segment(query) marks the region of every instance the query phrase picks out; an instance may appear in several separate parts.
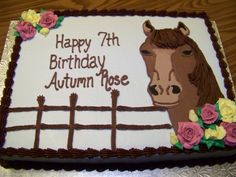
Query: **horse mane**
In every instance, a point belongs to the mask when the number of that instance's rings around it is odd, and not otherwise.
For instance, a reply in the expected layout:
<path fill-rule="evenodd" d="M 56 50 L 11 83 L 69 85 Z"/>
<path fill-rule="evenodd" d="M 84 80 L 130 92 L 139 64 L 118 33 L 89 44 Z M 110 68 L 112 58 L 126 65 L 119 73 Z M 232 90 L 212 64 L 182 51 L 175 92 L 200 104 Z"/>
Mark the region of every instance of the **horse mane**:
<path fill-rule="evenodd" d="M 191 46 L 196 60 L 196 65 L 192 73 L 189 74 L 189 81 L 198 88 L 198 94 L 199 98 L 198 103 L 196 106 L 202 106 L 206 103 L 208 103 L 215 104 L 218 99 L 224 95 L 221 92 L 215 77 L 212 70 L 206 60 L 203 54 L 194 40 L 193 40 L 187 36 L 182 34 L 182 32 L 178 29 L 162 29 L 160 30 L 153 30 L 151 36 L 151 42 L 155 44 L 157 47 L 162 48 L 167 48 L 174 49 L 185 44 L 187 44 Z"/>
<path fill-rule="evenodd" d="M 189 38 L 190 44 L 193 48 L 195 51 L 194 50 L 196 61 L 196 65 L 193 72 L 190 74 L 189 75 L 190 82 L 195 85 L 198 89 L 199 100 L 197 106 L 202 106 L 206 103 L 208 103 L 215 104 L 219 98 L 220 98 L 224 97 L 222 93 L 221 92 L 215 77 L 211 68 L 207 62 L 203 54 L 196 44 L 193 40 Z"/>

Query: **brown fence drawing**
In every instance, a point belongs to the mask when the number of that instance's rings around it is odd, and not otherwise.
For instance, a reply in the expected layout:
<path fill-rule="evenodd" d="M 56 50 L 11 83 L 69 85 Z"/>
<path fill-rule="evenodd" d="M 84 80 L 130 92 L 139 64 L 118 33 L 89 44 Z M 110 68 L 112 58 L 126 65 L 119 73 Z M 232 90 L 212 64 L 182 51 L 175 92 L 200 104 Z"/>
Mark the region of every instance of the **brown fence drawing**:
<path fill-rule="evenodd" d="M 35 107 L 19 107 L 9 108 L 9 113 L 14 112 L 24 112 L 37 111 L 37 117 L 35 125 L 24 125 L 7 127 L 6 130 L 7 132 L 14 131 L 26 130 L 35 129 L 35 133 L 34 148 L 37 149 L 39 148 L 40 138 L 40 131 L 47 129 L 68 129 L 67 149 L 73 149 L 73 143 L 74 131 L 77 130 L 87 129 L 90 130 L 111 130 L 111 150 L 116 150 L 116 130 L 141 130 L 164 129 L 170 129 L 173 127 L 169 124 L 149 125 L 135 125 L 117 124 L 117 111 L 125 111 L 129 112 L 134 111 L 136 112 L 141 111 L 157 111 L 158 109 L 152 106 L 150 107 L 137 107 L 117 106 L 117 100 L 120 92 L 114 89 L 111 93 L 112 106 L 81 106 L 77 105 L 78 95 L 74 93 L 71 94 L 69 98 L 70 102 L 70 106 L 49 106 L 44 104 L 45 100 L 44 96 L 38 96 L 37 101 L 39 106 Z M 75 123 L 75 111 L 111 111 L 111 124 L 106 124 L 102 125 L 100 124 L 84 125 Z M 43 113 L 48 111 L 69 111 L 69 124 L 47 124 L 41 123 Z"/>

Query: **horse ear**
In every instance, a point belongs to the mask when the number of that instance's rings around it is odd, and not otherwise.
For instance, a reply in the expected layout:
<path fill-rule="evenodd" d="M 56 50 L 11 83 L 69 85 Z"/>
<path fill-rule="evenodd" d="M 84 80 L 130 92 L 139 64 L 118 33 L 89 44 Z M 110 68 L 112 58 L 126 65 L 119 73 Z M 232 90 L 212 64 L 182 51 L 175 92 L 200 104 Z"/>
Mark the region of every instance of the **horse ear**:
<path fill-rule="evenodd" d="M 154 29 L 154 28 L 149 20 L 146 20 L 143 24 L 143 30 L 146 36 L 149 36 Z"/>
<path fill-rule="evenodd" d="M 180 22 L 179 21 L 177 28 L 178 29 L 180 30 L 182 34 L 186 36 L 190 34 L 190 30 L 188 28 L 184 23 Z"/>

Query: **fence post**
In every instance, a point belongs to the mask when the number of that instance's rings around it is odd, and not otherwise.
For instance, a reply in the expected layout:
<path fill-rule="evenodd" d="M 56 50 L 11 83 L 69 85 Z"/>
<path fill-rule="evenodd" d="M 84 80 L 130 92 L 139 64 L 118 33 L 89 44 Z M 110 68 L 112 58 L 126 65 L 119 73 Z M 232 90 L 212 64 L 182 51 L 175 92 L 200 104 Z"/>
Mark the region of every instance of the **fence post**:
<path fill-rule="evenodd" d="M 74 131 L 74 127 L 75 111 L 76 105 L 78 97 L 77 94 L 73 93 L 70 96 L 70 119 L 69 126 L 68 141 L 67 147 L 68 149 L 72 149 L 73 147 L 73 141 Z"/>
<path fill-rule="evenodd" d="M 117 121 L 116 119 L 117 103 L 117 99 L 119 95 L 119 91 L 117 90 L 112 90 L 111 94 L 112 102 L 112 122 L 111 137 L 111 148 L 112 150 L 116 150 L 116 125 Z"/>
<path fill-rule="evenodd" d="M 36 125 L 35 136 L 34 147 L 35 149 L 39 148 L 40 134 L 40 129 L 42 117 L 42 114 L 43 112 L 45 99 L 44 96 L 38 96 L 37 100 L 38 102 L 39 108 L 38 106 L 37 116 Z"/>

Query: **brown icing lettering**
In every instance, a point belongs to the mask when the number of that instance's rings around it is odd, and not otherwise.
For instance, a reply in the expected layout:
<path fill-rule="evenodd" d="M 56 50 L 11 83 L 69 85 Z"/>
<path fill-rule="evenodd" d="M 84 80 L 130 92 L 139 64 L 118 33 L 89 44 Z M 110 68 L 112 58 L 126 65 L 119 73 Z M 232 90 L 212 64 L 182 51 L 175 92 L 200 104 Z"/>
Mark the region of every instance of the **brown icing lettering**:
<path fill-rule="evenodd" d="M 73 88 L 77 88 L 81 87 L 86 88 L 94 87 L 94 80 L 92 76 L 86 77 L 78 77 L 76 78 L 70 77 L 68 73 L 62 78 L 64 79 L 59 80 L 57 76 L 57 72 L 55 72 L 49 84 L 44 86 L 46 87 L 44 88 L 49 89 L 50 87 L 54 87 L 54 88 L 57 92 L 60 89 L 67 88 L 65 89 Z"/>
<path fill-rule="evenodd" d="M 110 91 L 112 88 L 112 86 L 116 86 L 121 85 L 125 86 L 129 84 L 128 75 L 109 75 L 108 69 L 104 69 L 105 63 L 105 55 L 101 56 L 89 55 L 88 51 L 91 45 L 91 39 L 82 38 L 73 39 L 75 38 L 66 38 L 64 34 L 56 34 L 56 48 L 60 48 L 62 49 L 66 48 L 70 48 L 72 53 L 77 52 L 81 53 L 82 52 L 87 54 L 83 56 L 77 55 L 71 55 L 67 58 L 60 57 L 55 54 L 51 54 L 50 57 L 49 70 L 60 69 L 70 69 L 68 70 L 77 69 L 82 69 L 86 68 L 88 69 L 99 68 L 99 70 L 96 74 L 96 76 L 100 76 L 101 82 L 101 86 L 104 87 L 106 91 Z M 70 77 L 68 73 L 62 79 L 58 79 L 57 73 L 55 71 L 49 84 L 44 86 L 47 90 L 51 87 L 55 87 L 53 88 L 58 91 L 60 89 L 66 88 L 66 89 L 70 88 L 81 87 L 87 88 L 88 87 L 93 87 L 94 79 L 93 77 L 82 77 L 74 78 Z M 102 36 L 101 46 L 120 46 L 119 39 L 117 35 L 113 31 L 112 33 L 104 32 L 98 32 L 98 36 Z"/>
<path fill-rule="evenodd" d="M 99 73 L 96 73 L 96 76 L 101 76 L 101 86 L 105 87 L 106 92 L 111 90 L 113 85 L 117 85 L 115 86 L 121 85 L 125 86 L 129 84 L 128 77 L 127 75 L 123 75 L 121 76 L 117 75 L 113 76 L 109 75 L 108 70 L 103 68 L 102 67 Z"/>
<path fill-rule="evenodd" d="M 81 38 L 75 39 L 65 38 L 63 33 L 62 35 L 61 33 L 61 38 L 57 33 L 56 38 L 56 48 L 71 48 L 71 52 L 74 53 L 76 48 L 79 53 L 83 52 L 86 53 L 87 53 L 90 47 L 91 43 L 91 39 L 79 39 Z"/>
<path fill-rule="evenodd" d="M 128 77 L 127 75 L 123 75 L 121 78 L 121 84 L 125 86 L 129 84 Z"/>
<path fill-rule="evenodd" d="M 102 39 L 101 46 L 105 46 L 103 45 L 110 46 L 120 46 L 119 41 L 118 35 L 117 37 L 114 32 L 112 33 L 102 32 L 98 32 L 98 36 L 102 35 Z"/>
<path fill-rule="evenodd" d="M 91 56 L 88 54 L 84 57 L 79 57 L 76 55 L 72 56 L 71 54 L 68 58 L 61 58 L 54 54 L 51 54 L 50 59 L 49 69 L 53 70 L 54 69 L 75 69 L 86 68 L 90 69 L 97 68 L 103 68 L 105 64 L 105 55 L 101 56 Z"/>

